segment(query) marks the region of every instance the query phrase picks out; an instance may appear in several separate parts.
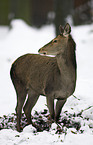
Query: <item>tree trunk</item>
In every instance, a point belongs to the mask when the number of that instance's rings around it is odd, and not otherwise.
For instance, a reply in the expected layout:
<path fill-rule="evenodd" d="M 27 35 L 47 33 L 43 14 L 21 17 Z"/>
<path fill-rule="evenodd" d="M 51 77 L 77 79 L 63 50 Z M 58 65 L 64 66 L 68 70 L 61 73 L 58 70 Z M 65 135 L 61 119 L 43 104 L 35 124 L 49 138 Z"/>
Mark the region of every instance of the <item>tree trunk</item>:
<path fill-rule="evenodd" d="M 56 31 L 56 35 L 60 34 L 59 33 L 58 29 L 59 31 L 59 25 L 65 26 L 63 25 L 65 25 L 67 16 L 70 15 L 73 8 L 73 0 L 55 0 L 55 11 L 56 15 L 55 19 Z"/>

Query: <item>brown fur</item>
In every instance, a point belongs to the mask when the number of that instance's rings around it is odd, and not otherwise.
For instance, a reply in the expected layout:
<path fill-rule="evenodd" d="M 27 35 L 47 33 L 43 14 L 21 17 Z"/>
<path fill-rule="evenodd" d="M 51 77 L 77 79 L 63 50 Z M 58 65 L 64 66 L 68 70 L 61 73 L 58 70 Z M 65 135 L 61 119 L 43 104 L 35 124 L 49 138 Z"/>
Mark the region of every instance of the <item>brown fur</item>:
<path fill-rule="evenodd" d="M 54 57 L 42 56 L 38 54 L 27 54 L 20 57 L 14 62 L 11 68 L 10 75 L 17 94 L 17 105 L 16 109 L 17 117 L 17 130 L 20 131 L 20 123 L 22 108 L 27 95 L 28 93 L 28 99 L 23 109 L 26 115 L 28 123 L 30 124 L 31 122 L 31 111 L 37 100 L 40 95 L 44 95 L 47 99 L 47 103 L 50 113 L 52 119 L 55 119 L 55 121 L 58 121 L 61 110 L 68 97 L 73 94 L 74 90 L 75 90 L 76 78 L 76 66 L 75 47 L 75 43 L 70 34 L 70 28 L 69 24 L 67 24 L 61 34 L 48 44 L 43 47 L 39 50 L 39 53 L 47 53 L 51 54 L 55 52 L 56 56 Z M 54 110 L 54 99 L 57 99 L 56 110 Z M 57 42 L 53 42 L 56 38 Z M 65 31 L 68 30 L 67 32 Z M 59 44 L 54 44 L 57 43 Z"/>

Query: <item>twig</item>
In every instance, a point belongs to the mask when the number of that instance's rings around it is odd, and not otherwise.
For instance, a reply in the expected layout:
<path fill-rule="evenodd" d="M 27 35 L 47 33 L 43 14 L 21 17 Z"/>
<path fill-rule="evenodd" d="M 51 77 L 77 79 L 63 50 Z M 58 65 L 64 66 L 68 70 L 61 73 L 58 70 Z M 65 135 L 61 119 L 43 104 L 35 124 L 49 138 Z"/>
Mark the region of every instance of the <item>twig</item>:
<path fill-rule="evenodd" d="M 81 100 L 74 95 L 72 95 L 73 97 L 80 101 Z"/>
<path fill-rule="evenodd" d="M 93 107 L 93 106 L 89 106 L 89 107 L 83 110 L 81 110 L 81 112 L 77 114 L 77 116 L 81 116 L 82 113 L 87 110 Z"/>

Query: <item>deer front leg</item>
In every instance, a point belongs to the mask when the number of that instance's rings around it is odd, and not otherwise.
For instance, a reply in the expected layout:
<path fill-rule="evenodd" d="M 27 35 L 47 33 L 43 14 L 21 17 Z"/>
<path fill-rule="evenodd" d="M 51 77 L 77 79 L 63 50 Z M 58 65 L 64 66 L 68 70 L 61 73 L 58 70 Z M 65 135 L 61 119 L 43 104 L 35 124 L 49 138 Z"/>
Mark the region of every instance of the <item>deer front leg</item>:
<path fill-rule="evenodd" d="M 47 97 L 47 104 L 50 114 L 51 117 L 54 121 L 55 116 L 54 107 L 54 99 L 52 97 L 48 96 Z"/>
<path fill-rule="evenodd" d="M 64 105 L 66 101 L 66 99 L 62 100 L 58 100 L 56 104 L 56 111 L 55 120 L 56 122 L 60 119 L 59 118 L 62 108 Z"/>

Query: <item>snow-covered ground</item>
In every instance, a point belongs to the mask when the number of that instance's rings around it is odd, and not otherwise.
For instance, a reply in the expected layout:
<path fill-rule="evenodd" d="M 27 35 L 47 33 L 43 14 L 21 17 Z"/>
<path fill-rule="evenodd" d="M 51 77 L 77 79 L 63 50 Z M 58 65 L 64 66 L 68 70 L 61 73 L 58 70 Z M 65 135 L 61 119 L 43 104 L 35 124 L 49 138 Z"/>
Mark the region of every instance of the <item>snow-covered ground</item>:
<path fill-rule="evenodd" d="M 75 131 L 77 130 L 72 129 L 68 129 L 67 134 L 68 135 L 60 134 L 62 135 L 55 134 L 55 130 L 52 128 L 56 128 L 56 124 L 53 124 L 53 125 L 49 132 L 47 131 L 39 132 L 33 135 L 33 131 L 35 131 L 35 128 L 34 128 L 30 125 L 24 128 L 23 132 L 19 133 L 17 131 L 9 129 L 2 129 L 0 132 L 0 145 L 25 145 L 29 144 L 34 145 L 62 145 L 60 144 L 67 145 L 89 145 L 87 144 L 92 145 L 93 143 L 93 24 L 89 25 L 75 27 L 72 27 L 72 35 L 77 45 L 76 49 L 77 63 L 77 82 L 76 89 L 74 94 L 78 99 L 74 98 L 73 96 L 69 97 L 66 103 L 63 108 L 63 112 L 67 111 L 70 113 L 78 113 L 83 110 L 82 116 L 89 119 L 84 121 L 82 119 L 81 124 L 81 128 L 84 130 L 83 135 Z M 14 20 L 11 24 L 11 29 L 10 29 L 6 27 L 0 26 L 0 116 L 7 115 L 12 113 L 15 112 L 16 102 L 16 94 L 14 88 L 10 79 L 10 71 L 11 65 L 16 58 L 26 53 L 37 53 L 39 48 L 46 44 L 47 43 L 55 37 L 55 29 L 53 25 L 45 26 L 39 29 L 33 28 L 29 26 L 24 22 L 21 20 Z M 40 111 L 46 108 L 46 101 L 45 97 L 41 96 L 40 97 L 37 103 L 33 109 L 33 114 L 35 109 L 36 110 Z M 91 107 L 88 109 L 86 108 Z M 88 127 L 91 126 L 92 128 Z"/>

